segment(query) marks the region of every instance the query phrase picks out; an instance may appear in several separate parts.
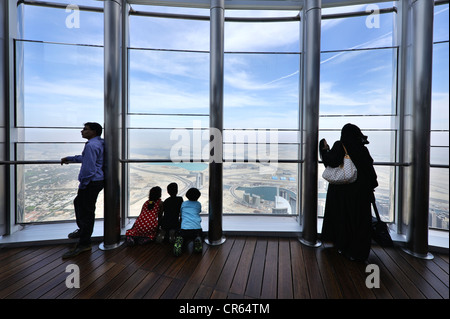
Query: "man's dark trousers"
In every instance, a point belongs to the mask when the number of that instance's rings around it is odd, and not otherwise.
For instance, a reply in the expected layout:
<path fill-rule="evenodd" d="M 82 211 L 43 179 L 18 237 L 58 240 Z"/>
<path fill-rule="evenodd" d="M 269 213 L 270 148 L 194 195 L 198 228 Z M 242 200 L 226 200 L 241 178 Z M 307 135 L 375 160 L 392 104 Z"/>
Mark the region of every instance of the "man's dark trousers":
<path fill-rule="evenodd" d="M 104 186 L 104 181 L 91 181 L 85 189 L 78 189 L 78 193 L 77 196 L 74 200 L 74 206 L 75 210 L 76 220 L 80 233 L 79 244 L 83 246 L 91 245 L 91 237 L 93 232 L 95 219 L 95 215 L 96 203 L 98 195 Z"/>

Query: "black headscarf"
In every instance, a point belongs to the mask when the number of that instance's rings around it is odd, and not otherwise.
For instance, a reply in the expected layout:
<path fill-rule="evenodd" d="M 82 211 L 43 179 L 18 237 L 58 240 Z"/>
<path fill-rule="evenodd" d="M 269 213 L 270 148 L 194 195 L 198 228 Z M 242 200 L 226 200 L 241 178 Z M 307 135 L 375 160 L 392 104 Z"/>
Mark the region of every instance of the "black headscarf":
<path fill-rule="evenodd" d="M 369 144 L 368 137 L 362 133 L 359 127 L 353 124 L 348 123 L 342 128 L 341 132 L 341 136 L 340 140 L 347 150 L 354 163 L 358 170 L 358 179 L 367 184 L 370 189 L 374 189 L 378 185 L 377 180 L 376 174 L 373 167 L 373 160 L 365 146 L 367 144 Z"/>
<path fill-rule="evenodd" d="M 344 126 L 341 131 L 341 139 L 340 137 L 341 142 L 345 145 L 352 146 L 362 146 L 366 144 L 369 144 L 368 137 L 362 134 L 362 133 L 359 127 L 353 124 L 349 123 L 345 125 Z"/>

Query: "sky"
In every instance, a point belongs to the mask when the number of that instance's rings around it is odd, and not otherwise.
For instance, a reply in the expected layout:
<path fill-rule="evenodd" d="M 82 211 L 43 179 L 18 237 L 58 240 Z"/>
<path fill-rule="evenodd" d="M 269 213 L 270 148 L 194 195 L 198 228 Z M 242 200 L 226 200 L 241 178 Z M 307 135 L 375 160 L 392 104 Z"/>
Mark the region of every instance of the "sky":
<path fill-rule="evenodd" d="M 25 112 L 23 125 L 41 127 L 80 127 L 84 122 L 93 120 L 103 123 L 103 17 L 100 13 L 80 12 L 78 27 L 69 27 L 73 23 L 74 11 L 26 6 L 24 14 L 24 39 L 46 41 L 50 43 L 21 42 L 24 54 L 24 96 Z M 377 161 L 393 161 L 389 142 L 395 111 L 392 104 L 394 56 L 396 55 L 393 17 L 393 13 L 376 16 L 322 21 L 320 109 L 320 136 L 331 140 L 339 138 L 339 129 L 350 120 L 367 131 L 372 142 L 371 147 Z M 195 125 L 206 128 L 209 124 L 209 53 L 209 23 L 204 21 L 191 21 L 131 16 L 130 21 L 130 94 L 129 119 L 132 128 L 191 128 Z M 225 30 L 224 125 L 226 129 L 278 129 L 297 131 L 299 123 L 298 99 L 299 73 L 299 24 L 295 22 L 281 23 L 236 23 L 226 22 Z M 434 58 L 432 129 L 448 130 L 449 123 L 448 68 L 448 42 L 435 45 Z M 55 136 L 53 130 L 39 129 L 25 135 L 26 141 L 67 141 L 80 142 L 79 130 L 63 130 Z M 134 148 L 159 147 L 168 147 L 170 130 L 160 130 L 161 137 L 156 141 L 146 138 L 156 130 L 133 130 L 130 134 Z M 434 41 L 448 41 L 448 4 L 436 7 Z M 432 162 L 448 164 L 448 132 L 432 133 L 432 142 L 445 148 L 435 148 L 432 152 Z M 168 8 L 131 5 L 136 10 L 209 15 L 209 9 Z M 226 11 L 226 16 L 296 16 L 296 11 L 234 11 Z M 54 2 L 102 7 L 101 1 L 87 0 L 60 0 Z M 363 11 L 368 9 L 367 5 L 345 7 L 345 11 Z M 334 13 L 342 9 L 323 9 L 323 14 Z M 392 7 L 393 2 L 379 4 L 379 8 Z M 84 44 L 80 46 L 59 45 L 54 43 Z M 343 114 L 353 117 L 322 117 Z M 377 48 L 377 50 L 356 50 L 365 48 Z M 353 50 L 346 53 L 338 50 Z M 152 49 L 176 50 L 164 51 Z"/>

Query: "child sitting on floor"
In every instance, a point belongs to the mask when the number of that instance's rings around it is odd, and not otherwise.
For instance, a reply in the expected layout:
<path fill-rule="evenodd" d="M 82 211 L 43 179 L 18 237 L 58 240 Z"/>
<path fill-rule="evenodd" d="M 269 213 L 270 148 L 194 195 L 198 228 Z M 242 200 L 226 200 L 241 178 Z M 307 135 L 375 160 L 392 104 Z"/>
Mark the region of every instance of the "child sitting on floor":
<path fill-rule="evenodd" d="M 183 198 L 181 196 L 177 196 L 178 191 L 178 187 L 177 183 L 170 183 L 167 187 L 167 191 L 170 197 L 165 200 L 163 204 L 163 213 L 159 221 L 160 230 L 156 239 L 156 242 L 161 243 L 164 239 L 168 232 L 169 236 L 169 242 L 173 244 L 175 240 L 175 236 L 178 232 L 180 228 L 180 214 L 181 206 L 183 202 Z"/>
<path fill-rule="evenodd" d="M 162 192 L 160 187 L 157 186 L 150 189 L 149 195 L 149 199 L 143 204 L 140 214 L 136 220 L 132 228 L 126 231 L 126 241 L 129 246 L 132 246 L 136 244 L 144 244 L 149 242 L 155 239 L 157 233 L 158 225 L 158 218 L 160 213 L 162 209 L 161 192 Z"/>
<path fill-rule="evenodd" d="M 202 253 L 202 233 L 200 211 L 201 213 L 201 205 L 198 199 L 201 195 L 200 191 L 196 188 L 190 188 L 186 194 L 188 201 L 183 202 L 181 206 L 181 228 L 178 236 L 176 237 L 174 247 L 174 256 L 180 256 L 182 252 L 183 247 L 190 241 L 194 240 L 194 252 L 198 253 Z"/>

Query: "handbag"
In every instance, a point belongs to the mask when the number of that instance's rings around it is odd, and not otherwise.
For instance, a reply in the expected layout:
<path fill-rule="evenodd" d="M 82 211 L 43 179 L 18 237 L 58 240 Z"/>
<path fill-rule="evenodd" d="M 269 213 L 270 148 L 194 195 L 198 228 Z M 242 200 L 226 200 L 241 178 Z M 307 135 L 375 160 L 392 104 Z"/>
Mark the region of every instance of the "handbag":
<path fill-rule="evenodd" d="M 357 171 L 356 167 L 348 154 L 346 149 L 344 145 L 343 146 L 345 153 L 343 164 L 337 167 L 333 167 L 327 166 L 322 175 L 322 177 L 326 180 L 331 184 L 347 184 L 355 182 L 357 178 Z"/>
<path fill-rule="evenodd" d="M 377 207 L 374 200 L 372 203 L 376 216 L 376 218 L 372 216 L 372 239 L 380 245 L 380 246 L 385 247 L 389 247 L 393 246 L 393 242 L 391 238 L 387 224 L 381 220 Z"/>

